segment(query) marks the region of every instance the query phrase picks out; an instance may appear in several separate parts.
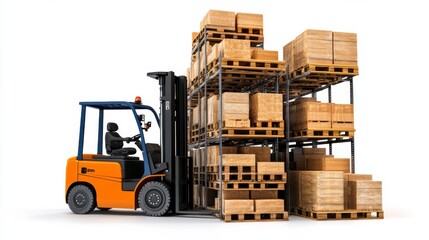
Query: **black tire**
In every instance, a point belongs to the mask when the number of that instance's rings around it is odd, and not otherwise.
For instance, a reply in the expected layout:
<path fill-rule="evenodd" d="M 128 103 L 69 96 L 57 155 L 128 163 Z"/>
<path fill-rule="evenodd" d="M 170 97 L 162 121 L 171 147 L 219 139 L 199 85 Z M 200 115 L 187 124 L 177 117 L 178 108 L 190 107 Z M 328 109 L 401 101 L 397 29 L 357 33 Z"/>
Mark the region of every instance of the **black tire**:
<path fill-rule="evenodd" d="M 103 208 L 97 207 L 97 209 L 103 212 L 105 212 L 111 209 L 112 208 Z"/>
<path fill-rule="evenodd" d="M 152 181 L 145 184 L 142 188 L 139 193 L 138 199 L 139 205 L 142 210 L 146 215 L 153 216 L 161 216 L 165 214 L 169 210 L 171 201 L 171 197 L 170 190 L 168 185 L 162 182 Z"/>
<path fill-rule="evenodd" d="M 86 214 L 92 212 L 95 208 L 96 205 L 95 200 L 94 194 L 90 188 L 84 185 L 75 185 L 70 191 L 68 195 L 68 203 L 69 207 L 73 213 L 78 214 Z"/>

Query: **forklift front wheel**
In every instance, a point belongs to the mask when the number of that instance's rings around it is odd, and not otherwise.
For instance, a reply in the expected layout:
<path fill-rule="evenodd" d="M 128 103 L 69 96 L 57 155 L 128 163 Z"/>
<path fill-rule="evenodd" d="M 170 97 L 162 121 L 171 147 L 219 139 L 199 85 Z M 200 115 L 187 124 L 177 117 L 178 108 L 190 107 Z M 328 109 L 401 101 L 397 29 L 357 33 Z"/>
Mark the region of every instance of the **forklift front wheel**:
<path fill-rule="evenodd" d="M 161 216 L 165 214 L 169 210 L 171 199 L 170 190 L 168 185 L 162 182 L 154 181 L 150 181 L 143 186 L 139 193 L 138 199 L 139 205 L 142 210 L 146 215 L 153 216 Z"/>
<path fill-rule="evenodd" d="M 95 200 L 94 194 L 90 188 L 84 185 L 75 185 L 70 191 L 68 197 L 68 203 L 69 207 L 73 213 L 78 214 L 86 214 L 92 212 L 95 208 L 96 205 Z"/>

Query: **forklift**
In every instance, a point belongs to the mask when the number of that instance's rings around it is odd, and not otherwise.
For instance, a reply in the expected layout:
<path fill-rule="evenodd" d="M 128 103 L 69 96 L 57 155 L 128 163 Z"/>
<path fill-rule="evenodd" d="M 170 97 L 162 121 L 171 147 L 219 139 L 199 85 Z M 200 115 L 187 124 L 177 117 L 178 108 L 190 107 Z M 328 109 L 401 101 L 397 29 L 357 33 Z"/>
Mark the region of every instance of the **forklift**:
<path fill-rule="evenodd" d="M 119 101 L 97 102 L 80 102 L 81 108 L 80 130 L 77 156 L 69 158 L 67 162 L 66 173 L 65 200 L 72 212 L 76 214 L 86 214 L 91 212 L 96 208 L 103 210 L 108 210 L 112 208 L 136 209 L 140 208 L 144 214 L 151 216 L 161 216 L 167 214 L 182 214 L 213 215 L 214 211 L 193 209 L 193 168 L 192 158 L 188 157 L 187 144 L 187 109 L 186 76 L 175 76 L 174 72 L 153 72 L 146 75 L 159 81 L 160 89 L 160 118 L 152 107 L 142 104 L 140 97 L 136 97 L 134 102 Z M 118 133 L 119 126 L 113 122 L 106 123 L 106 132 L 104 128 L 104 112 L 119 110 L 131 112 L 135 120 L 138 130 L 136 136 L 123 138 Z M 87 108 L 92 108 L 98 110 L 97 154 L 83 154 L 86 113 Z M 151 122 L 146 123 L 144 113 L 139 115 L 137 111 L 148 111 L 153 114 L 160 129 L 160 145 L 152 143 L 146 143 L 144 133 L 152 126 Z M 142 158 L 131 156 L 137 152 L 135 148 L 123 147 L 125 142 L 134 142 L 141 153 Z M 103 145 L 105 146 L 107 155 L 103 155 Z"/>

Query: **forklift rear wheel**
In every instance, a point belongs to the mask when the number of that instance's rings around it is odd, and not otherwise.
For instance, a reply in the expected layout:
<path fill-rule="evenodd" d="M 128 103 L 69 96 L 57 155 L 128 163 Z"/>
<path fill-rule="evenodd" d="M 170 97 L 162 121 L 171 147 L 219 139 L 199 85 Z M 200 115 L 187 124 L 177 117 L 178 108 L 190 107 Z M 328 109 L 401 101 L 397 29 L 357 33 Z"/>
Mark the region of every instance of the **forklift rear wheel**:
<path fill-rule="evenodd" d="M 73 213 L 78 214 L 86 214 L 92 212 L 95 208 L 96 205 L 95 202 L 94 194 L 90 188 L 84 185 L 75 185 L 70 191 L 68 195 L 68 203 L 69 207 Z"/>
<path fill-rule="evenodd" d="M 146 215 L 155 216 L 161 216 L 165 214 L 169 210 L 171 198 L 170 194 L 170 190 L 168 185 L 162 182 L 152 181 L 145 184 L 142 188 L 139 193 L 138 199 L 139 205 L 142 210 Z"/>

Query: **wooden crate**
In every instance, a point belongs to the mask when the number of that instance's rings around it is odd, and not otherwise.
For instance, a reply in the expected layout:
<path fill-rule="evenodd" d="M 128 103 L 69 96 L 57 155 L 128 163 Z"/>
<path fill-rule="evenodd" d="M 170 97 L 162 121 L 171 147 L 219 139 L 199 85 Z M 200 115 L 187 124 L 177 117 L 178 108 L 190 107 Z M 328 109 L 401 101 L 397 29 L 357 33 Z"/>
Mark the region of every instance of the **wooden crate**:
<path fill-rule="evenodd" d="M 258 162 L 257 165 L 257 173 L 260 174 L 281 174 L 285 173 L 285 171 L 284 162 Z"/>
<path fill-rule="evenodd" d="M 251 49 L 250 40 L 225 39 L 223 39 L 218 45 L 218 55 L 216 56 L 219 56 L 219 52 L 223 52 L 223 59 L 229 59 L 227 60 L 236 59 L 251 59 L 251 55 L 252 53 Z"/>
<path fill-rule="evenodd" d="M 301 171 L 299 175 L 300 175 L 299 183 L 300 199 L 300 204 L 302 208 L 310 210 L 319 211 L 330 210 L 328 211 L 339 210 L 337 211 L 344 210 L 344 188 L 343 190 L 344 184 L 343 172 L 329 171 Z"/>
<path fill-rule="evenodd" d="M 331 103 L 309 102 L 303 102 L 298 104 L 291 107 L 291 112 L 290 112 L 292 124 L 291 122 L 291 130 L 317 129 L 330 129 L 332 125 L 332 110 Z"/>
<path fill-rule="evenodd" d="M 244 13 L 237 13 L 236 16 L 236 24 L 237 30 L 242 30 L 238 32 L 240 32 L 244 33 L 257 34 L 257 32 L 251 32 L 241 31 L 244 29 L 253 29 L 257 30 L 258 29 L 262 30 L 263 28 L 263 16 L 262 14 Z"/>
<path fill-rule="evenodd" d="M 253 48 L 252 51 L 251 57 L 252 59 L 265 60 L 274 61 L 278 61 L 278 51 L 266 50 L 265 50 L 258 48 Z"/>
<path fill-rule="evenodd" d="M 222 94 L 222 120 L 229 119 L 249 119 L 249 94 L 247 93 L 226 92 Z"/>
<path fill-rule="evenodd" d="M 256 166 L 255 155 L 253 154 L 223 154 L 222 157 L 222 162 L 223 166 L 250 166 L 254 167 Z"/>
<path fill-rule="evenodd" d="M 357 37 L 356 33 L 333 32 L 333 60 L 334 64 L 338 64 L 347 65 L 357 66 Z"/>
<path fill-rule="evenodd" d="M 293 55 L 294 57 L 293 47 L 294 41 L 291 41 L 283 47 L 283 59 L 285 62 L 286 66 L 289 66 L 289 73 L 295 70 L 294 66 Z"/>
<path fill-rule="evenodd" d="M 350 190 L 349 201 L 348 205 L 350 209 L 367 210 L 382 210 L 382 181 L 360 180 L 356 181 L 350 181 L 349 184 Z"/>
<path fill-rule="evenodd" d="M 271 155 L 270 157 L 271 148 L 269 147 L 239 147 L 238 152 L 238 153 L 243 154 L 255 154 L 256 163 L 257 162 L 269 162 Z"/>
<path fill-rule="evenodd" d="M 306 155 L 305 158 L 305 169 L 307 170 L 318 171 L 341 171 L 345 173 L 350 173 L 350 159 L 348 158 L 334 158 L 334 156 L 328 155 Z"/>
<path fill-rule="evenodd" d="M 263 93 L 255 93 L 250 98 L 250 116 L 251 122 L 272 121 L 283 121 L 283 94 Z"/>
<path fill-rule="evenodd" d="M 207 164 L 209 166 L 218 166 L 219 164 L 219 150 L 220 150 L 218 145 L 207 146 L 208 155 Z M 237 154 L 237 147 L 233 146 L 222 146 L 222 153 L 225 154 Z"/>
<path fill-rule="evenodd" d="M 284 212 L 284 200 L 282 199 L 258 199 L 253 201 L 255 201 L 255 212 L 264 213 L 273 213 Z"/>
<path fill-rule="evenodd" d="M 354 130 L 354 109 L 353 104 L 332 104 L 332 127 L 333 129 L 344 130 Z"/>
<path fill-rule="evenodd" d="M 223 203 L 223 213 L 225 214 L 244 213 L 254 212 L 255 208 L 254 204 L 254 200 L 245 200 L 241 199 L 241 200 L 232 199 L 230 200 L 224 200 Z"/>
<path fill-rule="evenodd" d="M 305 66 L 309 64 L 332 64 L 333 62 L 332 31 L 314 30 L 307 30 L 300 34 L 294 41 L 294 51 L 293 49 L 294 67 L 296 69 Z"/>
<path fill-rule="evenodd" d="M 345 173 L 344 176 L 344 209 L 349 209 L 350 188 L 350 186 L 349 186 L 351 181 L 366 180 L 372 180 L 372 175 L 368 174 L 359 174 Z"/>
<path fill-rule="evenodd" d="M 236 26 L 235 17 L 235 12 L 225 11 L 213 10 L 209 10 L 200 23 L 200 30 L 203 30 L 205 26 L 206 27 L 210 29 L 216 29 L 221 31 L 226 30 L 231 31 L 235 31 L 235 24 Z"/>
<path fill-rule="evenodd" d="M 250 191 L 250 199 L 278 199 L 278 190 L 252 190 L 254 191 Z"/>

